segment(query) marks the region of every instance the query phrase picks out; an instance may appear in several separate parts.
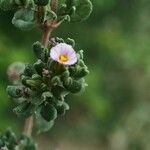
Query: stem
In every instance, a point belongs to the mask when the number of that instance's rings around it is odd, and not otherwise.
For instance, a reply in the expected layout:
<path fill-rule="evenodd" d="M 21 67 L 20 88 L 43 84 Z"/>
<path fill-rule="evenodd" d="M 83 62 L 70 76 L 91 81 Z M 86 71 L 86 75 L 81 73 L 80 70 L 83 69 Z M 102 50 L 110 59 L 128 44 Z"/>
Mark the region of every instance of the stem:
<path fill-rule="evenodd" d="M 25 120 L 24 130 L 24 134 L 29 135 L 27 136 L 31 136 L 33 127 L 33 116 L 31 116 Z"/>
<path fill-rule="evenodd" d="M 51 3 L 51 10 L 55 12 L 57 11 L 58 5 L 58 0 L 52 0 Z"/>
<path fill-rule="evenodd" d="M 51 22 L 47 21 L 45 22 L 44 25 L 43 30 L 42 43 L 45 48 L 47 48 L 49 42 L 49 38 L 51 33 L 53 30 L 54 29 L 58 27 L 62 22 L 60 21 L 61 22 L 57 22 L 56 20 Z M 31 116 L 25 120 L 24 130 L 24 134 L 29 135 L 27 136 L 31 136 L 33 127 L 33 116 Z M 56 10 L 58 6 L 58 0 L 52 0 L 52 6 L 51 6 L 53 11 L 57 11 Z"/>
<path fill-rule="evenodd" d="M 53 29 L 47 26 L 47 23 L 45 23 L 45 26 L 43 31 L 42 44 L 44 45 L 45 49 L 48 45 L 50 33 L 51 33 Z"/>

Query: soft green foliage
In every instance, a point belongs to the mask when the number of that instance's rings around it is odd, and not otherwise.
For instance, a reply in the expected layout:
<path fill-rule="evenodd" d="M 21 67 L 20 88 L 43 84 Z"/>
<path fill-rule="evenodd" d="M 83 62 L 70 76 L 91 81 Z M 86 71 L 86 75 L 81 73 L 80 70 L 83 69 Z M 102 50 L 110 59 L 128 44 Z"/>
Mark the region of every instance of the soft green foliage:
<path fill-rule="evenodd" d="M 49 4 L 50 4 L 50 0 L 34 0 L 35 4 L 39 6 L 45 6 Z"/>
<path fill-rule="evenodd" d="M 53 8 L 54 7 L 50 0 L 33 0 L 35 1 L 29 0 L 1 0 L 0 3 L 0 8 L 4 9 L 5 10 L 16 9 L 14 10 L 18 9 L 15 13 L 13 19 L 12 18 L 12 23 L 17 27 L 22 30 L 29 30 L 36 26 L 42 26 L 45 21 L 54 21 L 54 20 L 59 22 L 68 21 L 74 21 L 79 22 L 77 21 L 82 21 L 88 18 L 92 11 L 92 4 L 90 0 L 81 0 L 83 1 L 77 0 L 67 0 L 62 3 L 61 2 L 61 7 L 54 6 L 57 8 Z M 55 10 L 51 10 L 53 9 L 55 9 Z"/>
<path fill-rule="evenodd" d="M 17 5 L 14 0 L 0 0 L 0 8 L 5 10 L 9 10 L 14 9 Z"/>
<path fill-rule="evenodd" d="M 0 148 L 3 150 L 36 150 L 36 145 L 32 140 L 30 137 L 23 135 L 22 134 L 19 138 L 15 135 L 14 131 L 13 133 L 10 129 L 5 132 L 6 133 L 0 134 Z"/>
<path fill-rule="evenodd" d="M 72 5 L 72 9 L 75 8 L 75 12 L 73 12 L 71 16 L 71 20 L 75 22 L 77 21 L 78 22 L 85 20 L 89 17 L 92 11 L 92 4 L 90 0 L 77 0 L 73 3 L 76 3 Z M 72 10 L 71 10 L 69 11 L 74 11 Z"/>
<path fill-rule="evenodd" d="M 16 100 L 20 103 L 14 110 L 14 111 L 18 116 L 26 118 L 31 115 L 35 115 L 35 118 L 42 117 L 46 120 L 48 125 L 51 125 L 51 122 L 54 122 L 58 115 L 64 115 L 69 108 L 68 104 L 64 101 L 66 96 L 70 93 L 77 93 L 84 90 L 86 84 L 84 78 L 89 72 L 83 60 L 83 52 L 82 50 L 78 52 L 78 62 L 71 66 L 65 66 L 54 61 L 49 57 L 49 50 L 45 48 L 40 42 L 35 42 L 33 45 L 33 51 L 38 60 L 32 65 L 26 65 L 24 72 L 21 76 L 22 81 L 22 85 L 7 86 L 7 91 L 10 97 Z M 67 41 L 75 46 L 75 41 L 69 38 L 68 37 Z M 60 38 L 56 38 L 57 42 L 61 39 Z M 48 47 L 52 47 L 51 43 Z M 47 131 L 47 125 L 45 129 Z"/>
<path fill-rule="evenodd" d="M 92 0 L 94 7 L 94 12 L 88 21 L 80 24 L 67 24 L 58 29 L 52 36 L 56 35 L 65 38 L 69 36 L 77 40 L 76 48 L 81 47 L 87 50 L 84 52 L 86 62 L 88 62 L 90 73 L 86 80 L 90 86 L 87 88 L 85 93 L 77 96 L 69 97 L 67 102 L 71 108 L 69 113 L 57 120 L 56 126 L 49 133 L 51 140 L 44 136 L 43 142 L 40 144 L 44 150 L 49 150 L 45 144 L 46 141 L 53 150 L 53 143 L 58 143 L 63 146 L 63 149 L 68 149 L 68 144 L 70 149 L 78 149 L 113 150 L 119 149 L 132 150 L 140 149 L 141 150 L 149 149 L 150 145 L 149 138 L 150 140 L 149 111 L 149 102 L 150 96 L 149 92 L 150 78 L 150 53 L 149 46 L 150 32 L 149 28 L 150 24 L 150 12 L 149 14 L 150 6 L 149 0 L 128 0 L 124 1 L 108 0 Z M 1 79 L 0 86 L 0 119 L 1 117 L 0 129 L 3 130 L 10 125 L 15 129 L 19 130 L 20 125 L 19 121 L 8 108 L 11 102 L 7 98 L 5 88 L 8 83 L 6 75 L 6 67 L 14 61 L 31 62 L 33 61 L 31 49 L 31 45 L 39 35 L 38 31 L 22 32 L 14 28 L 10 23 L 11 17 L 10 13 L 4 14 L 1 10 L 0 15 L 1 22 L 0 23 L 0 57 L 1 55 L 0 64 L 0 75 Z"/>
<path fill-rule="evenodd" d="M 12 24 L 13 24 L 17 27 L 22 30 L 28 30 L 32 29 L 35 25 L 35 20 L 34 11 L 27 9 L 23 9 L 25 8 L 18 10 L 14 15 L 13 19 L 12 20 Z"/>

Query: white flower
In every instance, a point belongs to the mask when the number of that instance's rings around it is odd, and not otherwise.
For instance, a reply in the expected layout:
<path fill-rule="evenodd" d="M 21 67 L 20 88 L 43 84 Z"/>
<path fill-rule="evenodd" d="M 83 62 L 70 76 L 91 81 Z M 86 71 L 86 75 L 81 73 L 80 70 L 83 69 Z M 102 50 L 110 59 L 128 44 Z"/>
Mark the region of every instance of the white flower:
<path fill-rule="evenodd" d="M 72 65 L 76 63 L 77 61 L 77 56 L 75 51 L 72 46 L 69 45 L 65 43 L 61 43 L 57 45 L 51 49 L 50 54 L 51 58 L 56 61 L 60 63 L 61 64 L 68 65 Z"/>

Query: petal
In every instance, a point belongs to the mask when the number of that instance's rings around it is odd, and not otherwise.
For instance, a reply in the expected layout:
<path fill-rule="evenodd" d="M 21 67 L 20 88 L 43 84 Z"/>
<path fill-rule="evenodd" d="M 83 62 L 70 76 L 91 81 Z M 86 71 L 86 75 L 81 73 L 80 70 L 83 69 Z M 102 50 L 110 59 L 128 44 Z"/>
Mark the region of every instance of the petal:
<path fill-rule="evenodd" d="M 53 60 L 57 60 L 59 56 L 56 50 L 54 49 L 56 48 L 52 48 L 50 52 L 50 56 Z"/>

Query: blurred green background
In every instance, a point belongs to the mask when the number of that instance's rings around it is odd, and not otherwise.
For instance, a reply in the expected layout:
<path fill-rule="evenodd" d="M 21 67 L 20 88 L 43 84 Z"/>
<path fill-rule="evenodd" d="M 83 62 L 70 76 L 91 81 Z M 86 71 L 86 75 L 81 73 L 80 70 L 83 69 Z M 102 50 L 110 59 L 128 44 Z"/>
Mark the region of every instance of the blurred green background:
<path fill-rule="evenodd" d="M 62 118 L 58 119 L 55 125 L 48 134 L 39 135 L 38 140 L 42 150 L 150 150 L 150 96 L 150 2 L 147 0 L 92 0 L 94 5 L 94 11 L 89 20 L 83 23 L 70 24 L 65 23 L 53 33 L 53 36 L 57 36 L 65 38 L 71 37 L 77 41 L 76 50 L 85 49 L 85 60 L 89 67 L 90 74 L 87 78 L 89 86 L 83 94 L 68 97 L 68 102 L 72 109 Z M 6 87 L 9 83 L 6 73 L 8 65 L 15 61 L 20 61 L 25 63 L 34 61 L 31 47 L 32 43 L 40 39 L 41 35 L 40 31 L 34 30 L 26 32 L 22 32 L 11 25 L 12 12 L 0 12 L 0 96 L 0 131 L 4 131 L 7 127 L 11 127 L 18 133 L 22 130 L 23 120 L 17 118 L 12 111 L 14 104 L 9 100 L 5 91 Z"/>

